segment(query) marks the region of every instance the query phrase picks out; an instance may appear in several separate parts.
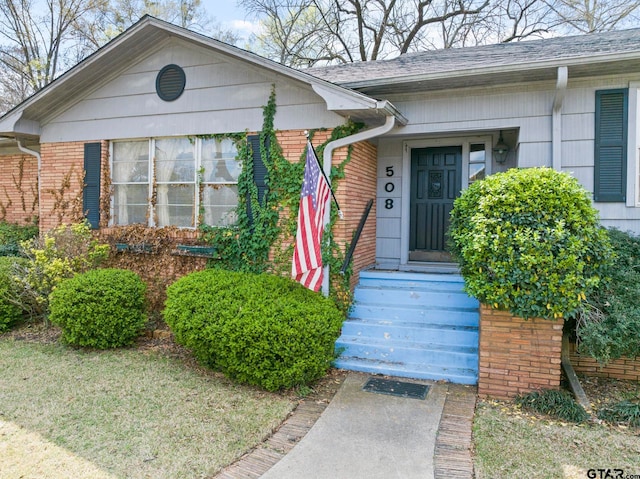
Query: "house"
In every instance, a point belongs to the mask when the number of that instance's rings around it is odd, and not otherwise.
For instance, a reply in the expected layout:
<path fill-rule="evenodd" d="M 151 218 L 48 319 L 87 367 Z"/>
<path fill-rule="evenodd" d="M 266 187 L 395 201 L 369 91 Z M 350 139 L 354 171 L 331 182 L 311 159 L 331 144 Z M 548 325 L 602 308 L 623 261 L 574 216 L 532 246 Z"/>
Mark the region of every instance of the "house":
<path fill-rule="evenodd" d="M 171 227 L 176 244 L 196 238 L 199 224 L 230 225 L 238 198 L 239 165 L 234 162 L 237 147 L 228 135 L 244 133 L 254 140 L 263 127 L 264 107 L 275 90 L 277 109 L 273 124 L 285 158 L 296 162 L 305 151 L 307 129 L 315 132 L 314 143 L 325 142 L 323 165 L 344 165 L 344 178 L 334 186 L 346 218 L 335 226 L 335 242 L 343 246 L 350 241 L 369 198 L 376 201 L 354 253 L 354 285 L 363 269 L 374 265 L 380 270 L 439 271 L 438 264 L 451 261 L 444 244 L 448 218 L 455 197 L 474 180 L 513 167 L 547 166 L 573 174 L 591 193 L 604 225 L 640 233 L 640 130 L 638 94 L 640 86 L 640 29 L 403 55 L 395 59 L 297 71 L 229 45 L 147 16 L 0 119 L 0 219 L 22 223 L 36 216 L 42 230 L 86 215 L 93 227 L 110 235 L 130 225 L 143 225 L 148 234 L 161 227 Z M 152 276 L 178 275 L 204 265 L 200 258 L 152 269 L 152 258 L 136 258 Z M 362 130 L 329 142 L 332 131 L 349 121 L 362 123 Z M 254 142 L 254 155 L 261 148 Z"/>

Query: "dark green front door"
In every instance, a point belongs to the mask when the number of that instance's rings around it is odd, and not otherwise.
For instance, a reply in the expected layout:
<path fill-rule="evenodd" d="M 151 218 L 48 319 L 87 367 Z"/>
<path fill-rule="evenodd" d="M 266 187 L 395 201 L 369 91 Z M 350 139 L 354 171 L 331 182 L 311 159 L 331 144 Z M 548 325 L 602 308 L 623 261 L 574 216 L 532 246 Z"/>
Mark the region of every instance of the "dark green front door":
<path fill-rule="evenodd" d="M 461 180 L 462 160 L 461 147 L 438 147 L 430 148 L 412 149 L 411 156 L 410 240 L 409 249 L 409 260 L 414 261 L 450 261 L 450 256 L 446 251 L 446 234 L 449 224 L 449 219 L 455 198 L 459 195 L 461 188 Z"/>

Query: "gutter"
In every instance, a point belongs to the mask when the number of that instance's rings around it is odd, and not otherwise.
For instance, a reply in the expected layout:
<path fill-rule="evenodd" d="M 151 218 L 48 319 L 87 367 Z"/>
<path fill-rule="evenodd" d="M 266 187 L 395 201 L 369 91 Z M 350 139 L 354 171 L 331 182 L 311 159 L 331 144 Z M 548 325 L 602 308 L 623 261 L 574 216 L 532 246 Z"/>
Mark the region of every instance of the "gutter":
<path fill-rule="evenodd" d="M 387 116 L 383 125 L 332 141 L 326 145 L 323 154 L 323 169 L 327 178 L 330 178 L 333 150 L 385 134 L 392 130 L 396 125 L 397 117 L 392 114 Z M 329 292 L 329 265 L 324 265 L 324 274 L 322 286 L 322 292 L 324 296 L 328 296 Z M 324 227 L 330 222 L 330 208 L 325 208 Z M 386 101 L 380 102 L 382 109 L 389 108 Z"/>
<path fill-rule="evenodd" d="M 561 171 L 562 163 L 562 107 L 568 81 L 568 66 L 560 66 L 557 70 L 557 77 L 556 90 L 552 110 L 552 166 L 554 170 Z"/>
<path fill-rule="evenodd" d="M 21 140 L 16 138 L 17 146 L 19 150 L 26 154 L 33 156 L 37 158 L 37 188 L 38 210 L 38 221 L 40 221 L 42 217 L 41 214 L 41 167 L 42 161 L 40 153 L 34 150 L 30 150 L 22 145 Z"/>

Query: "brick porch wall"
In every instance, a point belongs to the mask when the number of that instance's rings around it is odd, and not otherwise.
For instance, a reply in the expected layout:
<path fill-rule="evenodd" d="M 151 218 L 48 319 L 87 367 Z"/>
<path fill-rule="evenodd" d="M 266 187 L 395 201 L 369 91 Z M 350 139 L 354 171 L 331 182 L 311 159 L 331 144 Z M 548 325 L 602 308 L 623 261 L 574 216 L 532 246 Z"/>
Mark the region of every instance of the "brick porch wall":
<path fill-rule="evenodd" d="M 357 228 L 363 211 L 369 199 L 374 199 L 374 204 L 353 256 L 353 274 L 350 285 L 354 287 L 358 280 L 360 270 L 375 263 L 376 231 L 375 212 L 375 202 L 377 183 L 377 148 L 368 142 L 360 142 L 352 146 L 351 161 L 345 166 L 345 177 L 337 182 L 334 186 L 334 192 L 344 215 L 344 219 L 338 220 L 334 228 L 334 239 L 340 245 L 345 253 L 345 245 L 351 242 L 353 233 Z M 305 150 L 307 140 L 302 130 L 293 130 L 277 133 L 278 141 L 282 148 L 284 157 L 291 162 L 303 161 L 302 156 Z M 333 151 L 332 165 L 336 166 L 342 163 L 348 156 L 348 146 Z M 315 133 L 312 140 L 314 146 L 321 144 L 330 137 L 332 131 L 321 131 Z M 319 157 L 321 164 L 323 159 Z"/>
<path fill-rule="evenodd" d="M 353 290 L 359 279 L 359 271 L 375 263 L 376 249 L 376 201 L 377 179 L 377 147 L 367 142 L 361 142 L 354 145 L 352 149 L 351 160 L 345 167 L 345 178 L 339 182 L 336 196 L 344 214 L 344 219 L 338 221 L 335 227 L 336 239 L 342 244 L 351 243 L 353 232 L 357 229 L 366 205 L 369 199 L 373 199 L 373 205 L 353 255 L 352 265 L 354 273 L 351 278 L 351 286 Z"/>
<path fill-rule="evenodd" d="M 498 311 L 482 304 L 480 311 L 479 370 L 478 393 L 480 397 L 511 398 L 521 394 L 540 389 L 556 389 L 560 387 L 561 373 L 561 355 L 563 320 L 551 321 L 537 318 L 526 321 L 506 311 Z"/>
<path fill-rule="evenodd" d="M 570 344 L 570 360 L 573 367 L 577 374 L 589 376 L 601 377 L 635 381 L 640 381 L 640 358 L 633 359 L 624 357 L 610 362 L 605 366 L 600 365 L 596 360 L 588 356 L 582 355 L 577 352 L 575 344 Z"/>
<path fill-rule="evenodd" d="M 0 221 L 5 221 L 10 223 L 29 224 L 38 214 L 37 181 L 37 159 L 32 156 L 20 154 L 0 157 Z"/>

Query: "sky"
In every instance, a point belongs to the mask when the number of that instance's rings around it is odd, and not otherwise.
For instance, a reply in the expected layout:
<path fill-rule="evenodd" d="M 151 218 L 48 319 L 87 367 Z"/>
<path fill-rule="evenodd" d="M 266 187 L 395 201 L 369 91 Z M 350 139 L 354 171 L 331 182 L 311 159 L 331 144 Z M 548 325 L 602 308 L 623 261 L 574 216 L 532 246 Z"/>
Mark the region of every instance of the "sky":
<path fill-rule="evenodd" d="M 233 30 L 239 33 L 241 37 L 246 39 L 250 34 L 256 32 L 256 23 L 247 20 L 243 9 L 237 6 L 237 0 L 202 0 L 202 4 L 210 15 L 215 18 L 215 20 L 221 24 L 223 28 Z"/>

